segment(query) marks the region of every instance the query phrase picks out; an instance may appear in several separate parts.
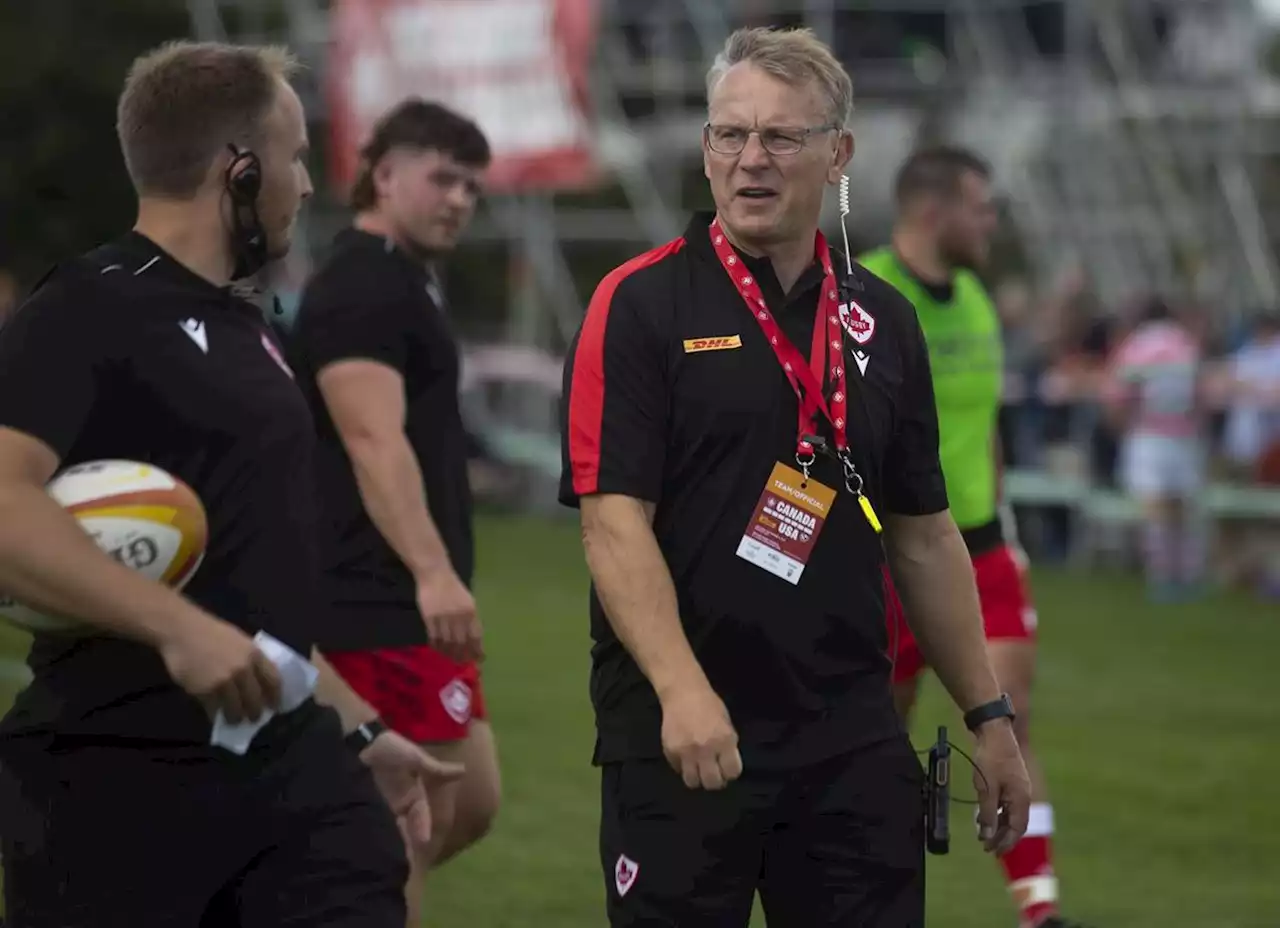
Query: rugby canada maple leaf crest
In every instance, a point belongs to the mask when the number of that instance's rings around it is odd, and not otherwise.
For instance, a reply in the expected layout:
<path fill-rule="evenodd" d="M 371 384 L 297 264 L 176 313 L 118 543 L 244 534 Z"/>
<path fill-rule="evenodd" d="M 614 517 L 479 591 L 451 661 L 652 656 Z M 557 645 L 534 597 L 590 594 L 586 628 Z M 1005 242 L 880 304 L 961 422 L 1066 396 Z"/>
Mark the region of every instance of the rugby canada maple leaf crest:
<path fill-rule="evenodd" d="M 854 301 L 850 301 L 846 304 L 841 304 L 838 310 L 841 323 L 848 335 L 859 345 L 865 346 L 873 337 L 876 325 L 875 320 L 870 314 Z"/>
<path fill-rule="evenodd" d="M 620 897 L 624 897 L 634 884 L 638 873 L 638 864 L 624 854 L 619 856 L 615 866 L 615 886 Z"/>

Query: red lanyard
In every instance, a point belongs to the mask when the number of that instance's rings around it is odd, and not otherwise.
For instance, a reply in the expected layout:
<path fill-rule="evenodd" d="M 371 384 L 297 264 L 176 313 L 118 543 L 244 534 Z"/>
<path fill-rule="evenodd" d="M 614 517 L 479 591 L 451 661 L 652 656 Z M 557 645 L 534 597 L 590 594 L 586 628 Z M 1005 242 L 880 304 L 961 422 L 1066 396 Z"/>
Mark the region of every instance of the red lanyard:
<path fill-rule="evenodd" d="M 768 307 L 758 281 L 741 266 L 741 261 L 721 229 L 717 219 L 712 222 L 709 230 L 713 247 L 730 277 L 769 341 L 800 402 L 797 459 L 802 465 L 813 462 L 814 446 L 805 438 L 816 433 L 816 416 L 820 411 L 832 426 L 836 451 L 843 461 L 847 456 L 846 407 L 846 373 L 843 364 L 843 338 L 837 310 L 838 294 L 828 246 L 821 232 L 816 233 L 815 255 L 825 274 L 817 306 L 810 357 L 807 361 L 782 331 Z M 836 387 L 828 402 L 823 390 L 828 356 L 834 359 L 830 373 Z"/>
<path fill-rule="evenodd" d="M 716 219 L 712 222 L 709 231 L 713 246 L 725 269 L 769 341 L 800 402 L 796 460 L 807 479 L 809 466 L 815 461 L 815 447 L 807 438 L 815 434 L 817 413 L 821 412 L 832 425 L 836 453 L 843 467 L 845 487 L 855 495 L 865 518 L 877 534 L 882 530 L 878 517 L 863 491 L 863 482 L 848 451 L 846 420 L 847 403 L 846 374 L 843 362 L 843 335 L 838 313 L 838 292 L 827 243 L 820 231 L 815 235 L 815 257 L 825 273 L 816 313 L 810 358 L 806 360 L 786 336 L 769 310 L 761 289 L 754 276 L 746 271 Z M 830 374 L 836 386 L 828 403 L 823 387 L 828 356 L 833 359 Z"/>

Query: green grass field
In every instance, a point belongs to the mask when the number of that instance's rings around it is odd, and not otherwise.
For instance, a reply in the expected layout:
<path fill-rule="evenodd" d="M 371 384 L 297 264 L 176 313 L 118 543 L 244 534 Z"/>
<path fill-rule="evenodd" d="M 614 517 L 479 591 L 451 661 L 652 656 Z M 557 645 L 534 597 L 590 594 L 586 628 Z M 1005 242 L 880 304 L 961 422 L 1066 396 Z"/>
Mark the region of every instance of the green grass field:
<path fill-rule="evenodd" d="M 1189 606 L 1152 608 L 1131 579 L 1041 571 L 1035 577 L 1043 643 L 1034 730 L 1051 782 L 1058 823 L 1057 864 L 1069 913 L 1105 928 L 1276 928 L 1280 923 L 1280 797 L 1271 774 L 1280 767 L 1280 689 L 1269 673 L 1280 650 L 1280 609 L 1228 596 Z M 593 736 L 587 693 L 586 577 L 575 524 L 489 518 L 481 522 L 478 596 L 487 630 L 486 690 L 504 761 L 505 805 L 495 831 L 481 846 L 433 876 L 429 888 L 429 926 L 597 928 L 602 925 L 602 882 L 596 852 L 598 779 L 589 762 Z M 1014 926 L 996 864 L 965 839 L 967 807 L 956 806 L 952 854 L 929 859 L 929 923 L 952 928 Z M 934 685 L 918 715 L 922 744 L 939 722 L 961 728 Z M 19 649 L 19 639 L 6 637 L 0 644 Z"/>

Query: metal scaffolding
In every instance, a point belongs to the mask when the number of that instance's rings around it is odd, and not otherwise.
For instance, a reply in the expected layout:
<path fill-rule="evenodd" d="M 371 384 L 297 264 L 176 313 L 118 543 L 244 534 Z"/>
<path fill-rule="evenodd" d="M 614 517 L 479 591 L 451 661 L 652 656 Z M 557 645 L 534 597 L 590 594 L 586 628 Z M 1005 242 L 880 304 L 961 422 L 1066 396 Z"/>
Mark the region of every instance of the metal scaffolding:
<path fill-rule="evenodd" d="M 1152 289 L 1210 299 L 1218 312 L 1235 313 L 1277 301 L 1280 276 L 1270 235 L 1275 211 L 1258 188 L 1262 163 L 1280 144 L 1272 128 L 1280 106 L 1274 83 L 1251 65 L 1255 50 L 1237 45 L 1258 32 L 1250 0 L 1062 1 L 1061 48 L 1044 51 L 1015 0 L 601 0 L 601 30 L 592 78 L 598 154 L 622 194 L 616 207 L 570 206 L 547 194 L 494 198 L 476 224 L 472 239 L 510 242 L 527 264 L 530 292 L 511 295 L 511 336 L 536 345 L 561 345 L 580 319 L 586 297 L 576 283 L 565 247 L 580 242 L 616 242 L 639 250 L 678 235 L 686 210 L 681 181 L 697 164 L 704 70 L 729 29 L 746 21 L 805 23 L 840 51 L 851 47 L 849 17 L 910 12 L 938 14 L 943 46 L 931 49 L 916 41 L 880 53 L 848 53 L 859 94 L 859 154 L 852 169 L 859 231 L 874 239 L 887 231 L 889 179 L 896 164 L 924 132 L 972 143 L 994 162 L 1035 275 L 1046 280 L 1076 259 L 1088 270 L 1104 303 Z M 288 41 L 318 76 L 323 74 L 329 24 L 322 0 L 187 0 L 193 30 L 199 37 L 222 38 L 233 7 L 237 22 L 260 25 L 268 2 L 283 8 L 286 34 L 237 37 Z M 311 112 L 323 118 L 324 100 L 315 92 L 304 95 Z M 334 218 L 317 216 L 317 230 Z"/>

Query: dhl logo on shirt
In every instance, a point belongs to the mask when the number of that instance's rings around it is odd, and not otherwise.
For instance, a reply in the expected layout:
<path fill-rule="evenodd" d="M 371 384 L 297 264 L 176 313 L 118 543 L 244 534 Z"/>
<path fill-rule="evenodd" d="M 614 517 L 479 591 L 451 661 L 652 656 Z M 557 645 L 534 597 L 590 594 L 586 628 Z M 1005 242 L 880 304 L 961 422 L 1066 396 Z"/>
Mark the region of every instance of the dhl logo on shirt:
<path fill-rule="evenodd" d="M 742 343 L 739 335 L 710 337 L 683 340 L 683 346 L 685 353 L 689 353 L 740 348 Z"/>

